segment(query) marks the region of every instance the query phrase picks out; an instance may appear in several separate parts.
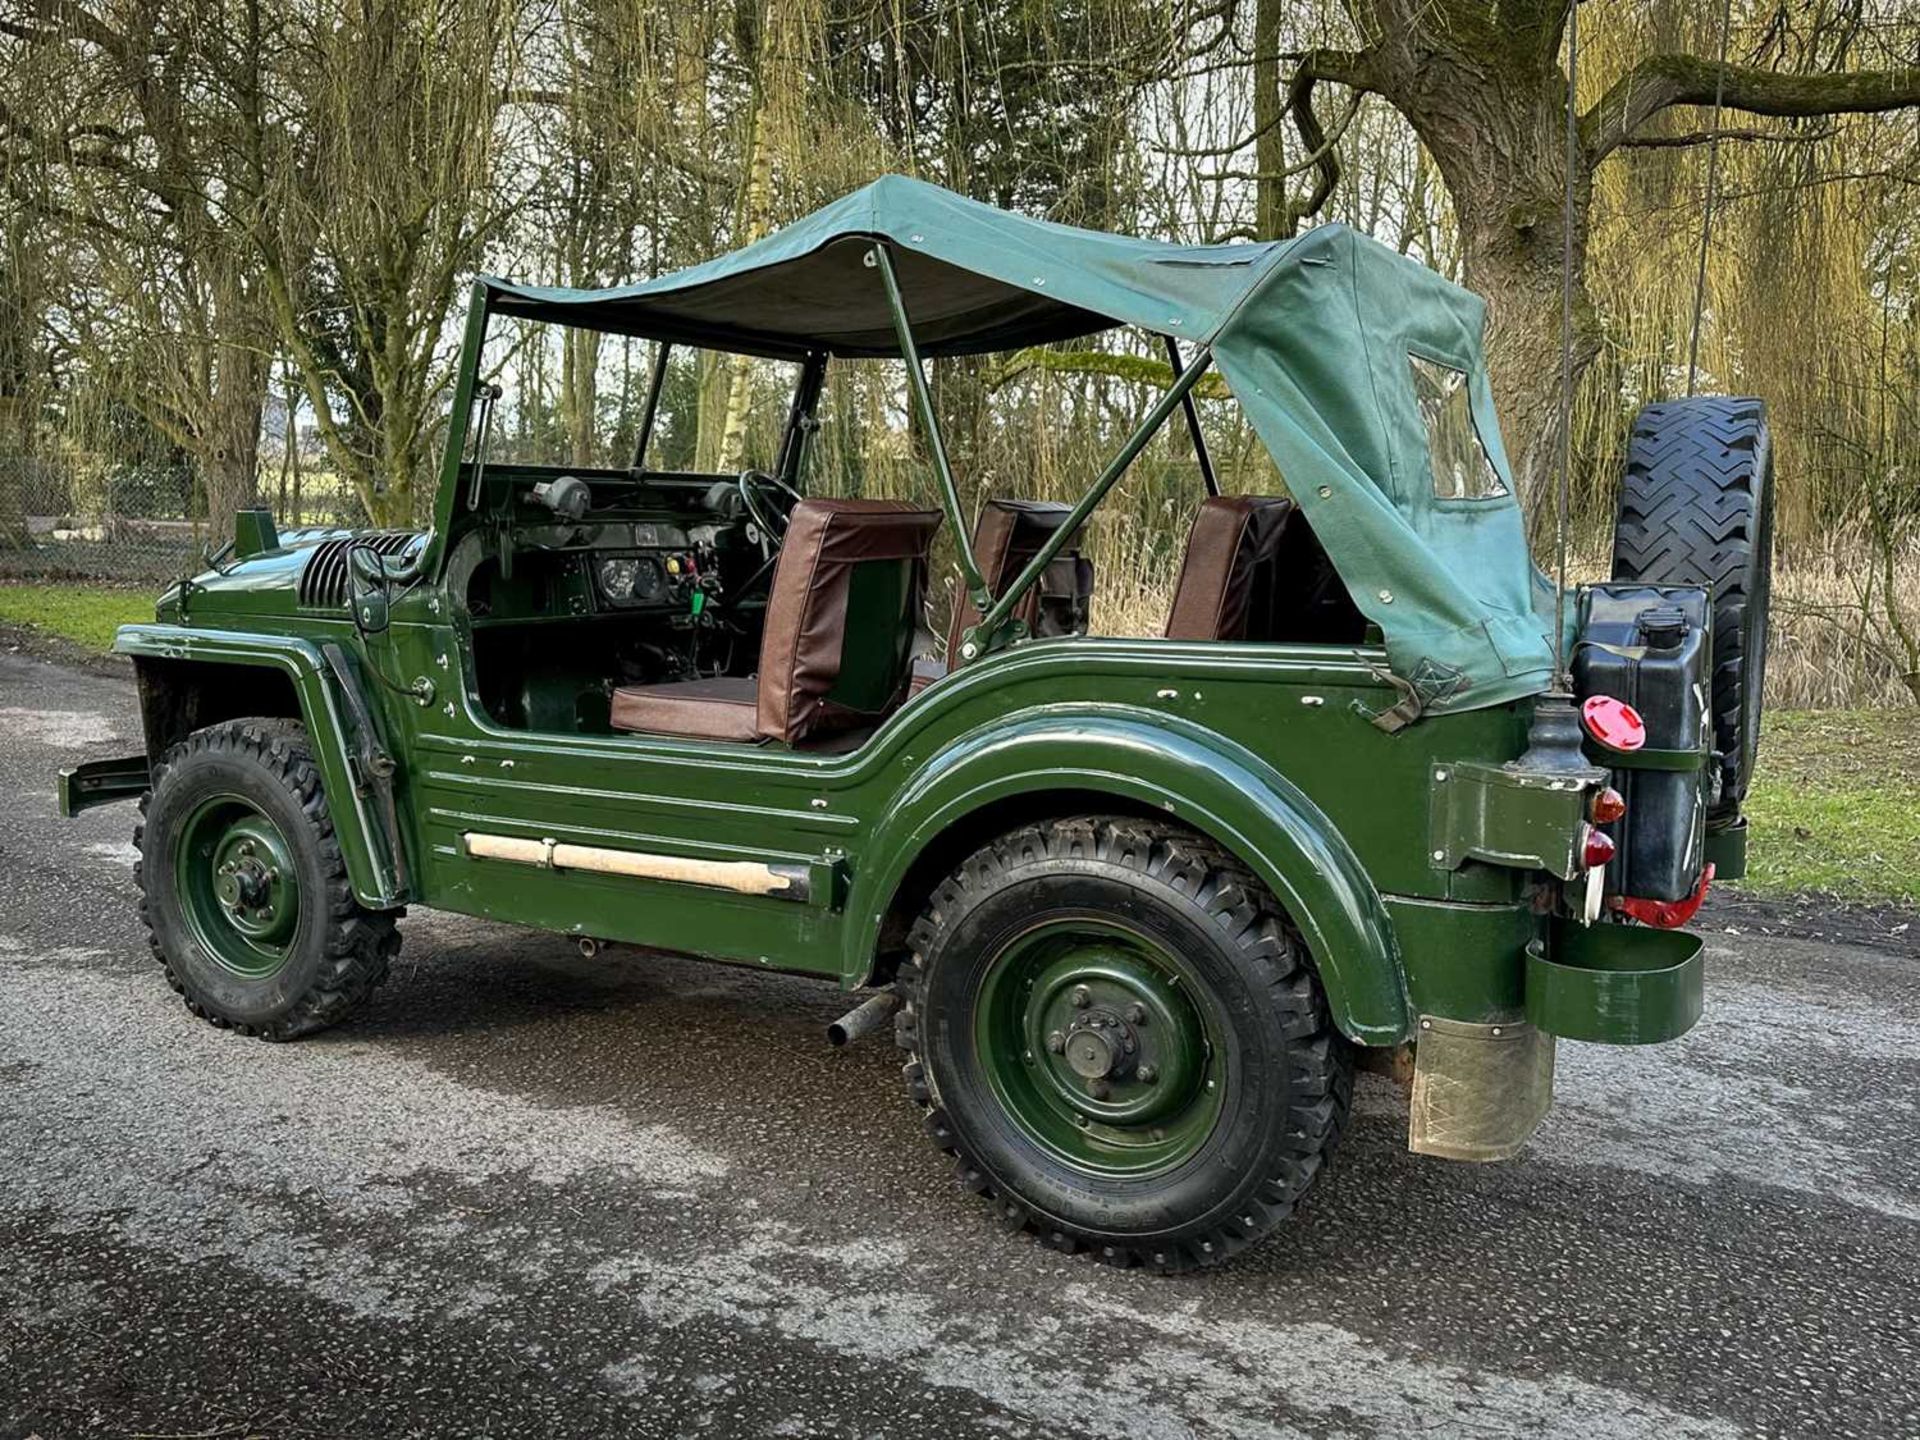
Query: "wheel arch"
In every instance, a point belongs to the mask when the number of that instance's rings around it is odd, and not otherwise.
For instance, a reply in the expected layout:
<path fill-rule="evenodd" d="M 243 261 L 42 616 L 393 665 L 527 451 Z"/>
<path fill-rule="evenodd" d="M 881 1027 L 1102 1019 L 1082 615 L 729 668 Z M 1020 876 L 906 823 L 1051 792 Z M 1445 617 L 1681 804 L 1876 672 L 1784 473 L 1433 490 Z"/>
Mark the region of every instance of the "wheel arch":
<path fill-rule="evenodd" d="M 1324 812 L 1270 764 L 1221 736 L 1156 715 L 1148 721 L 1108 714 L 1096 717 L 1051 715 L 1014 721 L 960 739 L 919 767 L 863 850 L 880 863 L 859 868 L 849 898 L 844 972 L 854 984 L 885 977 L 903 945 L 906 929 L 941 876 L 990 837 L 1032 821 L 1086 813 L 1132 814 L 1179 821 L 1221 846 L 1265 882 L 1301 933 L 1321 977 L 1335 1022 L 1346 1037 L 1366 1045 L 1396 1044 L 1410 1035 L 1406 987 L 1391 920 L 1361 862 Z"/>
<path fill-rule="evenodd" d="M 121 627 L 113 648 L 134 660 L 150 763 L 156 761 L 189 733 L 225 720 L 253 717 L 297 719 L 305 726 L 312 754 L 321 774 L 355 899 L 372 910 L 393 908 L 406 898 L 394 874 L 387 841 L 355 777 L 350 728 L 342 713 L 338 688 L 317 645 L 294 637 L 213 631 L 185 631 L 168 625 Z"/>

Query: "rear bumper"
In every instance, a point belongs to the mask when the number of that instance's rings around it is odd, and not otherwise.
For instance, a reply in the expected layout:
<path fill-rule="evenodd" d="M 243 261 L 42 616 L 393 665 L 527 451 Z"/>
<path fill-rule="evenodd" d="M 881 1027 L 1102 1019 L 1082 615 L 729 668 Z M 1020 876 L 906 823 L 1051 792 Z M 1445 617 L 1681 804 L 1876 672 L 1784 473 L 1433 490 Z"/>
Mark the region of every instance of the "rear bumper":
<path fill-rule="evenodd" d="M 1525 954 L 1525 997 L 1527 1021 L 1544 1032 L 1569 1039 L 1610 1044 L 1647 1044 L 1674 1039 L 1690 1030 L 1702 1013 L 1704 985 L 1703 940 L 1688 932 L 1617 924 L 1575 925 L 1556 922 L 1547 943 L 1532 941 Z"/>
<path fill-rule="evenodd" d="M 138 755 L 88 763 L 61 769 L 58 778 L 58 802 L 61 816 L 70 818 L 90 808 L 122 800 L 137 799 L 150 787 L 150 771 L 148 757 L 143 753 Z"/>

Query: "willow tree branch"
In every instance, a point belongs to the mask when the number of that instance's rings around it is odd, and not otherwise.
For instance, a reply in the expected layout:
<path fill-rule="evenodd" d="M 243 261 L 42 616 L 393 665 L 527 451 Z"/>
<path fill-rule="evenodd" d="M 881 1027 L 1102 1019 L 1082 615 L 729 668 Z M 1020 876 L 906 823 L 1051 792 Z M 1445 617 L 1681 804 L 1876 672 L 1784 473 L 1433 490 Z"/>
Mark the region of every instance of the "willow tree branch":
<path fill-rule="evenodd" d="M 1341 175 L 1336 141 L 1352 118 L 1362 94 L 1378 88 L 1368 52 L 1320 49 L 1301 53 L 1291 78 L 1285 103 L 1315 172 L 1315 182 L 1304 203 L 1290 207 L 1290 234 L 1300 220 L 1317 214 L 1334 192 Z M 1322 81 L 1346 85 L 1355 93 L 1331 143 L 1314 110 L 1313 88 Z"/>
<path fill-rule="evenodd" d="M 1203 173 L 1200 178 L 1209 182 L 1226 181 L 1286 180 L 1320 168 L 1342 138 L 1356 116 L 1361 100 L 1361 92 L 1355 91 L 1350 94 L 1344 108 L 1331 133 L 1323 136 L 1321 143 L 1305 158 L 1277 171 L 1247 171 L 1233 170 Z"/>
<path fill-rule="evenodd" d="M 1716 130 L 1703 130 L 1671 135 L 1630 135 L 1620 142 L 1620 148 L 1685 148 L 1710 143 L 1714 140 L 1768 142 L 1794 144 L 1809 144 L 1830 138 L 1836 133 L 1832 126 L 1800 133 L 1756 128 L 1731 129 L 1723 127 Z"/>
<path fill-rule="evenodd" d="M 1726 65 L 1722 103 L 1726 108 L 1756 115 L 1798 117 L 1853 113 L 1875 113 L 1920 105 L 1920 68 L 1816 75 L 1784 74 L 1748 66 Z M 1721 68 L 1716 62 L 1692 55 L 1658 55 L 1647 57 L 1629 69 L 1581 119 L 1581 134 L 1589 163 L 1594 165 L 1630 139 L 1649 118 L 1672 106 L 1713 104 Z"/>

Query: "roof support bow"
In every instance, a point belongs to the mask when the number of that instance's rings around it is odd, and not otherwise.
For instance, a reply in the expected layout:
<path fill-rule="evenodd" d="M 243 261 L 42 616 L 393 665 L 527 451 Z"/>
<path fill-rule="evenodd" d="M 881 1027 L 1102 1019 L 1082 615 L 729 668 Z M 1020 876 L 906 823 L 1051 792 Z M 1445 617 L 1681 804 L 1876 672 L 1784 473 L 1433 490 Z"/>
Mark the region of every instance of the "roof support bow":
<path fill-rule="evenodd" d="M 880 271 L 885 286 L 898 343 L 938 481 L 943 507 L 952 530 L 961 577 L 977 612 L 986 614 L 992 600 L 973 553 L 969 528 L 945 448 L 923 365 L 912 335 L 902 293 L 886 245 L 876 242 L 866 252 L 866 263 Z"/>

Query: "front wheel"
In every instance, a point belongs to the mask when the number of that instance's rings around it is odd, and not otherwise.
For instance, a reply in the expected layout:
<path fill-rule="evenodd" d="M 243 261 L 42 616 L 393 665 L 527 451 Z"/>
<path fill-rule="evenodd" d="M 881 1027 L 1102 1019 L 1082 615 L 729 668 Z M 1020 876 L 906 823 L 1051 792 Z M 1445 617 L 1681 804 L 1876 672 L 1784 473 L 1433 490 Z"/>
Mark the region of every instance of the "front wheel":
<path fill-rule="evenodd" d="M 136 879 L 154 954 L 191 1011 L 214 1024 L 273 1041 L 296 1038 L 336 1024 L 361 1005 L 386 974 L 400 942 L 393 913 L 367 911 L 355 901 L 304 727 L 281 719 L 247 719 L 207 727 L 172 748 L 154 769 L 152 790 L 141 802 Z"/>
<path fill-rule="evenodd" d="M 1008 1223 L 1032 1229 L 1062 1250 L 1091 1249 L 1106 1261 L 1175 1270 L 1219 1262 L 1276 1228 L 1314 1181 L 1336 1146 L 1351 1100 L 1351 1060 L 1299 938 L 1262 885 L 1214 845 L 1176 826 L 1097 816 L 1052 822 L 1011 832 L 973 855 L 940 885 L 914 929 L 899 981 L 904 1001 L 896 1022 L 909 1088 L 937 1145 L 954 1156 L 962 1184 L 994 1201 Z"/>

